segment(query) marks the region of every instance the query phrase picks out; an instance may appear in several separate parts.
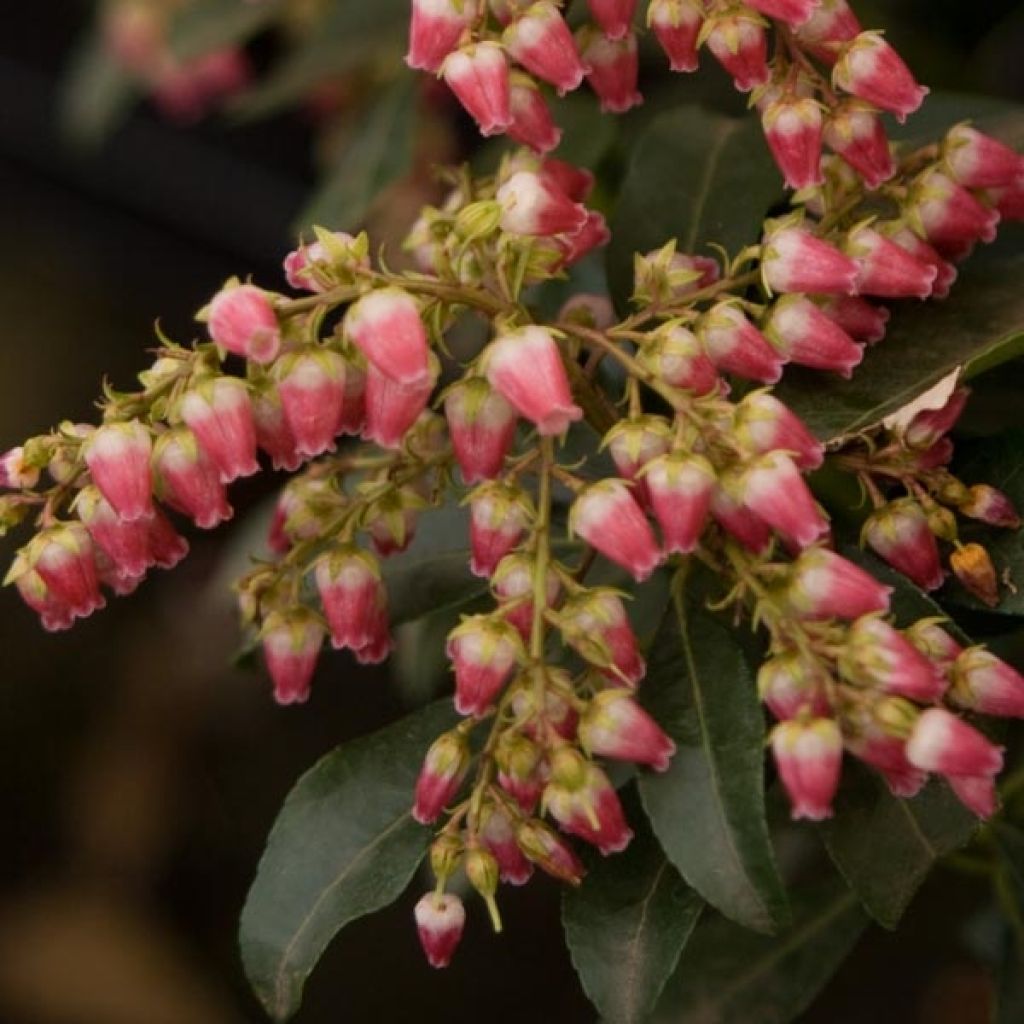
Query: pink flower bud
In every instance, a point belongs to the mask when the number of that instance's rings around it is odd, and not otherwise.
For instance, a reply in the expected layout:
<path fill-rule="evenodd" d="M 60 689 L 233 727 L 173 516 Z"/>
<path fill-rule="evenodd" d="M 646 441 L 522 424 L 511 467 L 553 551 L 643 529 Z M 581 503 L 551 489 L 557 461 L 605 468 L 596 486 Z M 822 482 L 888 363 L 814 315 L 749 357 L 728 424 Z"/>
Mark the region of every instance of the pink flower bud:
<path fill-rule="evenodd" d="M 168 520 L 161 512 L 157 511 L 151 519 L 145 521 L 147 525 L 151 563 L 162 569 L 171 569 L 187 555 L 189 548 L 187 541 L 179 535 Z"/>
<path fill-rule="evenodd" d="M 949 696 L 951 701 L 959 707 L 987 714 L 1005 717 L 1024 717 L 1024 677 L 1009 665 L 982 647 L 973 647 L 961 652 L 952 664 L 952 685 Z"/>
<path fill-rule="evenodd" d="M 120 571 L 133 576 L 141 576 L 153 563 L 150 551 L 148 522 L 144 520 L 127 521 L 121 518 L 95 486 L 85 486 L 75 498 L 74 509 L 96 545 Z"/>
<path fill-rule="evenodd" d="M 822 127 L 821 107 L 814 99 L 797 97 L 791 94 L 785 94 L 780 98 L 766 105 L 762 113 L 762 123 L 766 140 L 786 183 L 790 188 L 799 189 L 823 183 L 824 179 L 821 169 Z"/>
<path fill-rule="evenodd" d="M 817 620 L 833 618 L 853 619 L 875 611 L 882 612 L 887 610 L 892 589 L 880 583 L 859 567 L 830 550 L 820 548 L 804 551 L 794 563 L 794 571 L 786 593 L 787 602 L 799 618 Z"/>
<path fill-rule="evenodd" d="M 731 299 L 717 302 L 701 319 L 698 333 L 711 360 L 719 370 L 764 383 L 776 383 L 782 375 L 783 359 Z"/>
<path fill-rule="evenodd" d="M 426 755 L 416 784 L 415 801 L 412 813 L 414 819 L 422 824 L 431 824 L 441 815 L 445 807 L 456 795 L 468 769 L 470 761 L 470 750 L 465 736 L 457 730 L 452 730 L 439 737 L 431 746 Z"/>
<path fill-rule="evenodd" d="M 503 133 L 512 122 L 509 86 L 509 68 L 502 47 L 494 42 L 481 42 L 453 52 L 445 59 L 441 70 L 445 80 L 465 109 L 477 123 L 481 134 L 488 136 Z"/>
<path fill-rule="evenodd" d="M 514 71 L 510 78 L 510 108 L 512 120 L 507 130 L 509 137 L 541 154 L 551 151 L 559 145 L 562 135 L 561 130 L 556 124 L 540 90 L 529 76 Z"/>
<path fill-rule="evenodd" d="M 794 650 L 777 655 L 765 661 L 758 670 L 757 683 L 759 696 L 778 720 L 787 720 L 810 714 L 817 717 L 827 716 L 831 710 L 827 694 L 829 676 L 820 663 Z"/>
<path fill-rule="evenodd" d="M 519 544 L 530 520 L 532 512 L 529 500 L 521 489 L 503 483 L 489 483 L 476 488 L 470 498 L 470 536 L 471 552 L 470 569 L 473 574 L 485 578 L 490 577 L 501 560 Z"/>
<path fill-rule="evenodd" d="M 833 64 L 843 43 L 856 37 L 861 31 L 860 24 L 845 0 L 821 0 L 817 9 L 808 20 L 798 27 L 796 34 L 800 42 L 817 58 L 828 64 Z"/>
<path fill-rule="evenodd" d="M 894 114 L 902 124 L 906 116 L 919 108 L 929 90 L 918 84 L 904 62 L 877 32 L 862 32 L 842 48 L 833 72 L 833 81 L 836 87 Z"/>
<path fill-rule="evenodd" d="M 767 287 L 774 292 L 794 292 L 851 294 L 855 292 L 858 269 L 855 263 L 833 246 L 800 227 L 776 227 L 766 232 L 763 242 L 762 272 Z"/>
<path fill-rule="evenodd" d="M 563 434 L 571 423 L 583 418 L 582 410 L 573 403 L 566 373 L 554 336 L 545 328 L 530 326 L 505 333 L 491 342 L 484 354 L 486 375 L 489 382 L 522 416 L 535 424 L 540 434 L 549 436 Z"/>
<path fill-rule="evenodd" d="M 998 211 L 985 206 L 968 191 L 937 170 L 927 171 L 912 187 L 907 215 L 929 242 L 941 254 L 957 258 L 966 254 L 977 240 L 989 242 L 994 240 L 1000 217 Z"/>
<path fill-rule="evenodd" d="M 763 20 L 752 12 L 740 10 L 736 13 L 715 15 L 706 22 L 702 32 L 713 55 L 733 78 L 735 86 L 740 92 L 747 92 L 768 82 L 770 77 L 770 71 L 767 61 L 767 40 Z"/>
<path fill-rule="evenodd" d="M 603 772 L 595 764 L 585 761 L 577 752 L 564 748 L 556 753 L 552 767 L 552 780 L 545 789 L 543 799 L 545 808 L 563 830 L 592 844 L 604 855 L 619 852 L 627 847 L 634 834 L 626 823 L 622 808 L 614 789 Z M 580 762 L 581 782 L 574 786 L 560 783 L 557 777 L 559 759 L 570 756 Z"/>
<path fill-rule="evenodd" d="M 763 554 L 767 549 L 771 541 L 771 529 L 768 524 L 742 503 L 742 479 L 739 471 L 731 470 L 721 475 L 712 497 L 711 512 L 717 523 L 750 551 L 756 554 Z"/>
<path fill-rule="evenodd" d="M 510 818 L 500 807 L 493 805 L 484 810 L 479 838 L 496 859 L 499 868 L 501 881 L 517 886 L 525 884 L 533 875 L 533 866 L 520 849 L 516 836 L 516 831 Z"/>
<path fill-rule="evenodd" d="M 879 225 L 880 229 L 896 244 L 908 252 L 919 262 L 933 266 L 936 270 L 936 276 L 932 284 L 931 299 L 941 299 L 947 297 L 951 287 L 958 275 L 956 267 L 942 258 L 936 250 L 900 220 Z"/>
<path fill-rule="evenodd" d="M 743 447 L 754 454 L 783 451 L 789 454 L 797 466 L 804 470 L 813 470 L 820 467 L 824 459 L 824 446 L 810 432 L 804 423 L 778 399 L 766 391 L 755 391 L 745 396 L 735 408 L 735 433 Z"/>
<path fill-rule="evenodd" d="M 876 614 L 859 618 L 851 625 L 839 658 L 839 669 L 844 678 L 857 685 L 924 703 L 930 703 L 939 700 L 947 687 L 943 671 L 921 653 L 901 634 Z"/>
<path fill-rule="evenodd" d="M 906 739 L 912 730 L 919 713 L 914 705 L 898 697 L 887 697 L 876 701 L 870 706 L 862 705 L 844 718 L 843 736 L 846 749 L 860 760 L 878 770 L 883 776 L 892 794 L 905 799 L 917 794 L 927 781 L 927 774 L 911 765 L 906 755 Z"/>
<path fill-rule="evenodd" d="M 604 216 L 596 211 L 588 210 L 583 226 L 576 233 L 556 236 L 554 242 L 562 254 L 563 261 L 559 269 L 563 269 L 576 263 L 590 252 L 607 244 L 610 240 L 611 234 Z"/>
<path fill-rule="evenodd" d="M 525 655 L 521 639 L 515 628 L 502 619 L 483 615 L 467 616 L 449 635 L 446 648 L 447 655 L 452 662 L 456 681 L 455 706 L 460 715 L 484 716 L 498 696 L 519 662 Z"/>
<path fill-rule="evenodd" d="M 625 692 L 619 689 L 610 689 L 598 693 L 591 701 L 581 719 L 578 729 L 579 741 L 588 754 L 647 765 L 660 772 L 666 771 L 676 750 L 676 745 L 662 730 L 650 715 L 645 711 Z"/>
<path fill-rule="evenodd" d="M 325 632 L 320 620 L 312 613 L 304 609 L 297 608 L 287 612 L 273 612 L 266 619 L 260 633 L 266 664 L 274 685 L 274 700 L 281 705 L 307 702 L 310 692 L 310 686 Z"/>
<path fill-rule="evenodd" d="M 855 296 L 843 296 L 833 295 L 822 298 L 818 303 L 821 311 L 855 341 L 871 344 L 879 341 L 884 338 L 887 324 L 890 316 L 889 310 L 883 306 L 874 306 L 865 300 Z"/>
<path fill-rule="evenodd" d="M 57 632 L 69 629 L 73 624 L 76 614 L 66 602 L 50 590 L 40 575 L 33 570 L 27 568 L 15 575 L 8 575 L 8 581 L 13 580 L 23 601 L 29 607 L 39 615 L 43 628 L 49 632 Z"/>
<path fill-rule="evenodd" d="M 967 500 L 959 505 L 958 511 L 962 514 L 992 525 L 1009 529 L 1018 529 L 1021 524 L 1021 519 L 1014 505 L 1006 495 L 995 488 L 985 484 L 976 484 L 969 489 Z"/>
<path fill-rule="evenodd" d="M 906 498 L 890 503 L 874 512 L 863 527 L 862 538 L 880 557 L 925 590 L 933 590 L 942 585 L 943 575 L 936 540 L 924 511 L 913 498 Z"/>
<path fill-rule="evenodd" d="M 845 250 L 858 266 L 857 290 L 860 294 L 890 298 L 910 298 L 927 299 L 930 295 L 939 270 L 929 262 L 923 262 L 873 228 L 862 225 L 853 229 L 848 235 Z"/>
<path fill-rule="evenodd" d="M 539 2 L 531 5 L 520 18 L 510 24 L 503 34 L 503 43 L 510 56 L 534 75 L 555 87 L 561 96 L 578 88 L 583 80 L 585 69 L 577 53 L 572 35 L 557 7 L 551 2 Z"/>
<path fill-rule="evenodd" d="M 496 477 L 502 470 L 505 458 L 515 435 L 517 416 L 512 406 L 481 377 L 465 378 L 447 391 L 444 406 L 453 448 L 464 482 L 468 485 Z"/>
<path fill-rule="evenodd" d="M 959 387 L 952 393 L 943 406 L 937 409 L 929 409 L 918 412 L 903 431 L 903 440 L 909 447 L 925 450 L 930 448 L 951 430 L 963 413 L 970 392 L 968 388 Z"/>
<path fill-rule="evenodd" d="M 766 337 L 786 360 L 815 369 L 832 371 L 847 379 L 863 358 L 863 349 L 814 303 L 801 294 L 785 294 L 770 307 L 765 328 Z"/>
<path fill-rule="evenodd" d="M 592 15 L 606 37 L 612 40 L 622 39 L 630 30 L 638 0 L 587 0 Z"/>
<path fill-rule="evenodd" d="M 431 354 L 426 375 L 419 380 L 408 384 L 400 383 L 382 372 L 371 362 L 367 369 L 365 398 L 366 414 L 362 435 L 366 439 L 388 449 L 396 449 L 400 447 L 406 434 L 426 407 L 439 373 L 439 365 Z"/>
<path fill-rule="evenodd" d="M 296 442 L 284 414 L 280 397 L 275 388 L 268 386 L 255 393 L 252 397 L 252 407 L 254 423 L 259 447 L 270 456 L 274 469 L 297 470 L 305 459 L 296 450 Z"/>
<path fill-rule="evenodd" d="M 1011 148 L 964 123 L 955 126 L 948 132 L 943 145 L 943 155 L 950 177 L 962 186 L 969 188 L 989 188 L 1010 186 L 1024 174 L 1024 159 Z"/>
<path fill-rule="evenodd" d="M 330 251 L 320 240 L 307 245 L 301 245 L 286 256 L 283 265 L 286 279 L 292 288 L 321 294 L 336 283 L 335 275 L 337 270 L 342 268 L 350 272 L 357 268 L 364 269 L 369 268 L 369 260 L 353 236 L 345 232 L 337 231 L 331 233 L 332 247 Z M 335 265 L 336 259 L 341 263 L 341 268 Z M 346 255 L 342 258 L 340 253 L 347 250 Z"/>
<path fill-rule="evenodd" d="M 252 285 L 239 285 L 224 288 L 211 301 L 208 312 L 208 327 L 211 338 L 220 348 L 262 364 L 272 362 L 280 352 L 281 338 L 280 327 L 271 301 L 264 291 Z"/>
<path fill-rule="evenodd" d="M 617 592 L 607 588 L 592 588 L 570 599 L 560 612 L 560 625 L 565 639 L 584 659 L 605 670 L 604 674 L 611 679 L 634 686 L 642 679 L 646 671 L 646 664 L 639 651 L 637 641 L 623 603 Z"/>
<path fill-rule="evenodd" d="M 993 779 L 989 776 L 959 776 L 951 775 L 946 777 L 947 782 L 959 800 L 970 810 L 979 817 L 985 819 L 992 817 L 998 809 L 998 799 Z"/>
<path fill-rule="evenodd" d="M 601 34 L 585 32 L 578 37 L 581 58 L 587 69 L 586 76 L 588 83 L 600 101 L 600 107 L 603 112 L 623 113 L 643 102 L 643 98 L 637 87 L 639 71 L 637 37 L 631 32 L 614 41 Z"/>
<path fill-rule="evenodd" d="M 276 381 L 285 419 L 296 443 L 296 451 L 301 455 L 312 457 L 334 449 L 343 407 L 345 363 L 337 353 L 317 346 L 308 346 L 283 356 L 275 365 L 273 375 Z"/>
<path fill-rule="evenodd" d="M 634 482 L 634 495 L 644 508 L 650 503 L 646 482 L 640 474 L 644 466 L 653 459 L 668 452 L 672 442 L 672 430 L 667 421 L 659 417 L 647 415 L 632 419 L 623 419 L 610 429 L 603 440 L 602 446 L 607 448 L 620 476 Z"/>
<path fill-rule="evenodd" d="M 715 365 L 708 356 L 702 343 L 692 331 L 680 325 L 670 324 L 653 333 L 641 349 L 638 357 L 641 363 L 666 384 L 701 395 L 706 395 L 718 390 L 722 384 Z"/>
<path fill-rule="evenodd" d="M 716 484 L 715 469 L 704 456 L 684 453 L 673 453 L 655 459 L 647 465 L 643 477 L 648 489 L 653 513 L 661 529 L 665 554 L 678 553 L 687 554 L 696 549 L 707 521 Z"/>
<path fill-rule="evenodd" d="M 100 593 L 95 558 L 95 548 L 86 527 L 76 521 L 52 526 L 37 534 L 25 549 L 28 569 L 33 569 L 43 582 L 55 608 L 62 607 L 70 619 L 83 618 L 105 606 L 105 601 Z"/>
<path fill-rule="evenodd" d="M 390 646 L 387 630 L 387 594 L 381 579 L 378 563 L 370 553 L 348 545 L 327 552 L 315 562 L 314 577 L 334 649 L 349 649 L 355 651 L 378 645 L 381 641 Z"/>
<path fill-rule="evenodd" d="M 428 370 L 428 349 L 427 334 L 421 319 L 418 305 L 411 295 L 394 286 L 369 292 L 350 307 L 345 316 L 344 325 L 346 334 L 378 370 L 395 381 L 404 384 L 421 383 Z"/>
<path fill-rule="evenodd" d="M 188 428 L 178 427 L 163 434 L 157 439 L 153 460 L 159 497 L 174 508 L 193 519 L 200 528 L 210 529 L 231 518 L 234 512 L 227 501 L 226 492 L 217 467 L 198 444 L 195 436 Z"/>
<path fill-rule="evenodd" d="M 528 639 L 531 632 L 533 616 L 534 563 L 527 554 L 511 554 L 502 559 L 492 576 L 492 586 L 502 608 L 503 615 L 520 633 L 524 639 Z M 557 574 L 549 567 L 545 581 L 547 605 L 551 606 L 557 598 L 561 588 L 561 584 Z"/>
<path fill-rule="evenodd" d="M 588 170 L 556 158 L 548 157 L 542 161 L 539 173 L 546 183 L 575 202 L 580 203 L 584 202 L 593 189 L 595 182 L 594 175 Z"/>
<path fill-rule="evenodd" d="M 747 466 L 742 475 L 740 489 L 743 504 L 784 538 L 799 548 L 807 547 L 829 532 L 828 522 L 820 511 L 801 474 L 788 455 L 781 452 L 773 452 L 761 456 Z"/>
<path fill-rule="evenodd" d="M 251 403 L 246 384 L 237 378 L 221 376 L 203 381 L 185 394 L 180 405 L 180 416 L 195 435 L 201 447 L 217 466 L 223 483 L 229 483 L 238 478 L 251 475 L 259 471 L 256 455 L 256 436 Z"/>
<path fill-rule="evenodd" d="M 465 920 L 465 912 L 461 898 L 452 893 L 439 894 L 430 891 L 417 902 L 414 912 L 420 942 L 429 964 L 435 968 L 443 968 L 448 966 L 462 936 Z"/>
<path fill-rule="evenodd" d="M 791 803 L 791 815 L 793 819 L 823 820 L 832 816 L 832 802 L 839 783 L 843 746 L 841 733 L 835 721 L 828 718 L 819 718 L 806 723 L 794 721 L 780 722 L 773 730 L 771 736 L 772 751 L 783 784 Z"/>
<path fill-rule="evenodd" d="M 651 0 L 647 16 L 648 27 L 652 29 L 659 43 L 669 59 L 671 71 L 690 72 L 697 70 L 698 64 L 697 42 L 703 19 L 703 6 L 700 0 Z"/>
<path fill-rule="evenodd" d="M 848 100 L 837 105 L 832 111 L 823 128 L 823 139 L 830 148 L 858 173 L 868 189 L 875 189 L 894 175 L 895 168 L 885 130 L 877 110 L 869 105 L 855 100 Z"/>
<path fill-rule="evenodd" d="M 122 519 L 133 521 L 148 518 L 153 512 L 150 461 L 152 443 L 149 430 L 136 419 L 125 423 L 111 423 L 103 425 L 90 436 L 84 445 L 84 457 L 94 482 L 106 499 Z"/>
<path fill-rule="evenodd" d="M 434 72 L 438 71 L 447 56 L 455 49 L 464 31 L 470 26 L 477 16 L 477 0 L 413 0 L 409 39 L 409 49 L 404 61 L 413 69 Z"/>
<path fill-rule="evenodd" d="M 23 447 L 18 446 L 0 454 L 0 487 L 14 489 L 33 488 L 38 481 L 40 475 L 38 468 L 26 466 Z"/>
<path fill-rule="evenodd" d="M 768 17 L 780 20 L 795 28 L 806 24 L 820 6 L 821 0 L 749 0 L 749 6 Z"/>
<path fill-rule="evenodd" d="M 586 224 L 587 212 L 583 206 L 575 202 L 539 174 L 527 171 L 518 171 L 499 187 L 496 197 L 501 210 L 501 230 L 515 234 L 533 236 L 548 236 L 563 233 L 573 234 Z"/>
<path fill-rule="evenodd" d="M 531 820 L 522 822 L 517 829 L 516 836 L 520 848 L 526 856 L 548 874 L 558 879 L 578 886 L 585 872 L 582 864 L 568 845 L 561 840 L 552 830 L 539 821 Z"/>
<path fill-rule="evenodd" d="M 647 579 L 663 559 L 650 526 L 628 486 L 617 480 L 608 479 L 589 486 L 577 496 L 570 512 L 570 529 L 608 559 L 628 570 L 638 582 Z"/>
<path fill-rule="evenodd" d="M 930 708 L 921 713 L 907 743 L 907 757 L 911 763 L 922 770 L 953 776 L 994 776 L 1001 771 L 1003 763 L 1002 748 L 994 745 L 979 732 L 944 708 Z"/>

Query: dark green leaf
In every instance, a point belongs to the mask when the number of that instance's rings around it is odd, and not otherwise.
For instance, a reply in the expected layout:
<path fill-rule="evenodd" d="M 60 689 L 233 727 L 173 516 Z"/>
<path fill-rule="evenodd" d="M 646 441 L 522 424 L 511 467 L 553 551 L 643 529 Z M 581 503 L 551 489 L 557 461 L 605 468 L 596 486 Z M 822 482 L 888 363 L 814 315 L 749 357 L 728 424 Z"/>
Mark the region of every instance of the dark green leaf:
<path fill-rule="evenodd" d="M 339 747 L 301 777 L 289 795 L 274 826 L 242 914 L 239 940 L 246 973 L 258 997 L 274 1020 L 285 1020 L 297 1010 L 306 979 L 334 935 L 347 923 L 394 901 L 406 886 L 428 847 L 431 832 L 413 821 L 410 811 L 412 793 L 422 756 L 432 739 L 451 725 L 455 717 L 448 700 L 430 706 L 377 733 Z"/>
<path fill-rule="evenodd" d="M 945 784 L 935 779 L 916 797 L 909 801 L 892 796 L 880 776 L 850 762 L 844 767 L 842 788 L 835 804 L 835 817 L 822 826 L 825 843 L 833 861 L 872 917 L 885 927 L 894 929 L 937 859 L 965 844 L 979 825 L 978 819 L 965 808 Z"/>
<path fill-rule="evenodd" d="M 821 439 L 835 439 L 865 430 L 913 399 L 956 368 L 970 364 L 985 365 L 1016 351 L 1024 335 L 1024 290 L 1019 286 L 1024 273 L 1024 247 L 1018 226 L 1006 226 L 995 244 L 979 249 L 964 265 L 949 298 L 942 302 L 903 303 L 894 312 L 885 340 L 867 351 L 864 361 L 848 382 L 812 371 L 789 367 L 776 395 L 803 418 Z"/>
<path fill-rule="evenodd" d="M 957 474 L 966 484 L 986 483 L 1005 492 L 1020 510 L 1024 512 L 1024 430 L 1015 430 L 979 443 L 958 445 L 958 453 L 965 456 L 953 466 Z M 962 520 L 960 533 L 963 540 L 981 542 L 990 553 L 998 575 L 1005 585 L 1000 588 L 1000 604 L 989 610 L 1017 616 L 1024 615 L 1024 547 L 1020 530 L 997 529 Z M 943 590 L 943 597 L 957 604 L 977 609 L 986 608 L 952 578 Z"/>
<path fill-rule="evenodd" d="M 552 111 L 554 119 L 563 132 L 562 140 L 556 153 L 557 157 L 579 166 L 591 168 L 596 166 L 614 141 L 617 129 L 617 119 L 609 117 L 601 112 L 595 96 L 581 90 L 570 94 L 552 103 Z"/>
<path fill-rule="evenodd" d="M 217 49 L 243 43 L 273 21 L 281 11 L 284 0 L 260 0 L 256 2 L 244 2 L 240 0 L 203 0 L 203 2 L 186 6 L 172 23 L 169 42 L 176 55 L 183 60 L 188 60 Z"/>
<path fill-rule="evenodd" d="M 633 149 L 632 158 L 611 224 L 613 239 L 607 251 L 610 289 L 620 309 L 632 293 L 633 255 L 659 248 L 675 236 L 680 252 L 707 252 L 708 243 L 722 245 L 733 254 L 746 245 L 758 241 L 764 216 L 783 191 L 779 174 L 766 147 L 758 119 L 732 119 L 692 106 L 674 109 L 655 118 L 641 135 Z"/>
<path fill-rule="evenodd" d="M 236 114 L 244 118 L 262 117 L 279 111 L 304 97 L 313 86 L 326 79 L 375 62 L 384 53 L 393 62 L 401 50 L 408 18 L 408 0 L 376 0 L 369 2 L 342 0 L 331 5 L 326 15 L 300 44 L 291 49 L 280 65 L 273 70 L 259 86 L 248 91 L 233 107 Z"/>
<path fill-rule="evenodd" d="M 845 958 L 868 923 L 853 894 L 837 880 L 817 888 L 805 890 L 794 903 L 794 919 L 788 931 L 771 938 L 754 934 L 717 915 L 707 915 L 688 944 L 652 1018 L 655 1024 L 787 1024 L 806 1008 Z"/>
<path fill-rule="evenodd" d="M 413 154 L 416 79 L 410 74 L 403 75 L 379 97 L 360 120 L 334 168 L 330 170 L 324 183 L 298 218 L 296 226 L 300 233 L 316 225 L 352 231 L 361 224 L 376 197 L 387 187 L 408 173 L 411 166 Z"/>
<path fill-rule="evenodd" d="M 60 108 L 64 134 L 73 144 L 85 148 L 97 146 L 107 138 L 127 116 L 140 97 L 140 91 L 133 78 L 111 59 L 101 39 L 97 36 L 90 36 L 80 45 L 71 62 L 61 90 Z"/>
<path fill-rule="evenodd" d="M 629 816 L 637 834 L 624 853 L 607 858 L 596 855 L 586 857 L 588 873 L 580 888 L 567 888 L 563 897 L 562 917 L 571 958 L 587 995 L 610 1024 L 636 1024 L 647 1019 L 699 917 L 704 902 L 683 881 L 663 853 L 639 810 Z"/>
<path fill-rule="evenodd" d="M 744 654 L 731 633 L 705 614 L 687 609 L 680 594 L 675 594 L 651 652 L 648 674 L 641 692 L 645 703 L 679 747 L 667 773 L 645 775 L 640 782 L 641 797 L 662 847 L 688 883 L 721 912 L 750 928 L 770 933 L 786 921 L 786 899 L 766 826 L 763 773 L 764 718 Z"/>

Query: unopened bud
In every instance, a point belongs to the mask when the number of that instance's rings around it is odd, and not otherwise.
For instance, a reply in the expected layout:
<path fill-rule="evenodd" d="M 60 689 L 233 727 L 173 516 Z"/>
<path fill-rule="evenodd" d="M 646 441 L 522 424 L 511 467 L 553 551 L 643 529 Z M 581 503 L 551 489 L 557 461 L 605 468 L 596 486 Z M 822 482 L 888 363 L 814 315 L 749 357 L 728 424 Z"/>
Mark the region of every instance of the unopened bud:
<path fill-rule="evenodd" d="M 950 556 L 950 565 L 956 577 L 967 590 L 985 604 L 994 608 L 999 602 L 999 588 L 995 569 L 988 551 L 979 543 L 968 543 L 957 548 Z"/>

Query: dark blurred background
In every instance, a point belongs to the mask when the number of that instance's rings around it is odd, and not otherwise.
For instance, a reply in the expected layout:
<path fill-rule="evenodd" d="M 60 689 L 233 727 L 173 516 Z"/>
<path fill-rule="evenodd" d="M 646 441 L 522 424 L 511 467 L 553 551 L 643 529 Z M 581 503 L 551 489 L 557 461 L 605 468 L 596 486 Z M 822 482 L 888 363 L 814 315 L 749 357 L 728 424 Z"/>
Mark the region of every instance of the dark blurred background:
<path fill-rule="evenodd" d="M 273 706 L 265 678 L 229 668 L 238 642 L 228 583 L 256 544 L 272 479 L 238 489 L 235 522 L 216 536 L 192 536 L 193 554 L 175 573 L 155 575 L 132 600 L 118 601 L 69 633 L 47 636 L 9 588 L 0 593 L 0 1020 L 22 1024 L 217 1024 L 264 1019 L 241 974 L 234 935 L 238 913 L 274 815 L 296 776 L 333 745 L 397 717 L 403 706 L 387 670 L 358 671 L 347 657 L 325 657 L 309 705 L 284 711 Z M 187 127 L 171 125 L 143 103 L 97 151 L 77 153 L 60 137 L 57 103 L 62 74 L 93 13 L 88 3 L 21 4 L 8 1 L 0 45 L 0 450 L 65 418 L 89 419 L 102 375 L 125 387 L 145 362 L 155 317 L 174 339 L 192 336 L 192 314 L 230 274 L 250 275 L 275 287 L 280 258 L 294 242 L 290 227 L 314 183 L 310 122 L 298 114 L 236 127 L 221 119 Z M 350 926 L 330 949 L 311 979 L 299 1021 L 592 1021 L 561 942 L 555 887 L 538 882 L 504 897 L 506 935 L 493 939 L 475 907 L 470 936 L 451 970 L 439 975 L 424 966 L 411 923 L 412 894 L 384 913 Z M 987 1019 L 988 979 L 960 938 L 976 894 L 961 879 L 939 871 L 896 936 L 873 929 L 804 1019 L 815 1024 L 980 1024 Z M 866 24 L 883 25 L 924 82 L 1019 99 L 1024 92 L 1024 6 L 1003 0 L 967 5 L 958 0 L 891 0 L 859 6 Z"/>

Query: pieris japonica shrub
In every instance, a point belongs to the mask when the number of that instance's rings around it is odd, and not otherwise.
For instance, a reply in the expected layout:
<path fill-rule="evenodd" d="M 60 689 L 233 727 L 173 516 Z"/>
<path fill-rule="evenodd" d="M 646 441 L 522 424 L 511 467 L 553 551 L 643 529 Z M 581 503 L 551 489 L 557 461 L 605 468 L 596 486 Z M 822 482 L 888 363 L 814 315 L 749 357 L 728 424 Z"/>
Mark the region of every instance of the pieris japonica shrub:
<path fill-rule="evenodd" d="M 888 135 L 929 101 L 904 59 L 843 0 L 592 0 L 588 3 L 413 0 L 406 64 L 443 81 L 483 134 L 513 139 L 490 169 L 443 168 L 444 197 L 409 225 L 404 270 L 353 224 L 326 224 L 284 256 L 280 281 L 228 280 L 199 312 L 200 338 L 184 345 L 160 335 L 155 357 L 130 391 L 106 386 L 96 423 L 68 423 L 9 448 L 0 459 L 0 524 L 25 533 L 5 577 L 50 631 L 63 630 L 186 557 L 185 523 L 207 531 L 232 518 L 231 483 L 268 469 L 287 471 L 263 554 L 236 585 L 242 630 L 265 661 L 268 698 L 301 706 L 345 657 L 376 665 L 393 651 L 393 607 L 421 590 L 420 609 L 458 613 L 445 642 L 452 692 L 382 732 L 339 749 L 300 780 L 273 833 L 242 922 L 243 952 L 255 988 L 274 1017 L 288 1017 L 318 956 L 340 926 L 397 898 L 425 859 L 433 876 L 412 921 L 430 965 L 444 968 L 485 920 L 464 905 L 468 893 L 500 932 L 502 903 L 539 871 L 564 883 L 567 939 L 586 991 L 609 1021 L 648 1019 L 705 906 L 784 947 L 807 883 L 779 866 L 772 831 L 784 816 L 820 831 L 843 878 L 829 921 L 845 930 L 833 968 L 870 915 L 893 925 L 931 864 L 999 813 L 1005 733 L 996 720 L 1024 717 L 1024 676 L 983 645 L 974 644 L 927 593 L 997 610 L 1016 598 L 1017 511 L 1001 480 L 958 476 L 951 432 L 971 401 L 968 377 L 1013 355 L 1014 297 L 979 253 L 1024 212 L 1024 161 L 1010 145 L 1022 122 L 1004 118 L 991 133 L 964 119 L 898 144 Z M 616 195 L 560 154 L 555 97 L 589 88 L 609 119 L 643 103 L 637 41 L 655 42 L 674 73 L 719 64 L 749 100 L 748 122 L 668 111 Z M 184 114 L 245 79 L 242 56 L 222 54 L 186 75 L 164 52 L 153 18 L 114 4 L 107 27 L 113 53 L 150 81 L 165 109 Z M 410 571 L 403 552 L 426 539 L 442 515 L 463 531 L 456 559 Z M 653 247 L 621 255 L 638 203 L 665 228 Z M 607 247 L 621 284 L 598 292 L 579 283 Z M 679 190 L 650 196 L 644 160 L 661 159 Z M 921 844 L 894 856 L 909 821 Z M 756 1020 L 749 1010 L 726 1007 L 715 1020 Z M 771 158 L 771 178 L 744 176 Z"/>

